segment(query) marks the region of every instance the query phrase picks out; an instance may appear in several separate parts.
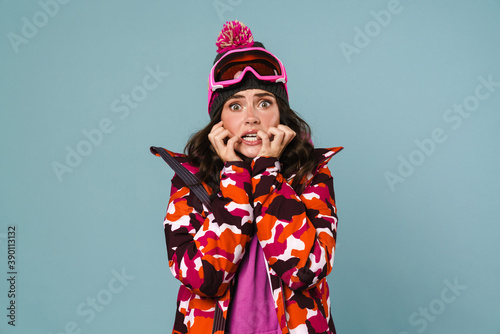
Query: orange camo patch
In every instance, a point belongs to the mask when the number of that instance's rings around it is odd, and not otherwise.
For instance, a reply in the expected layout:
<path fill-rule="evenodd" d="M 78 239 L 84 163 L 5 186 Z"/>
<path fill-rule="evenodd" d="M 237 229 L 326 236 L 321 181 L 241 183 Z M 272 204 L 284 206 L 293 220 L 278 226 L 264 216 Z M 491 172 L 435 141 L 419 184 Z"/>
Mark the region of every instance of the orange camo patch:
<path fill-rule="evenodd" d="M 223 193 L 229 192 L 227 193 L 231 194 L 231 200 L 236 203 L 239 204 L 248 204 L 249 202 L 249 198 L 247 193 L 237 185 L 228 185 L 228 186 L 224 188 Z"/>
<path fill-rule="evenodd" d="M 304 248 L 303 250 L 299 250 L 293 249 L 291 253 L 291 255 L 299 258 L 303 260 L 298 263 L 298 267 L 304 264 L 302 261 L 305 261 L 310 253 L 315 241 L 316 237 L 316 232 L 314 228 L 308 228 L 308 229 L 304 231 L 301 235 L 301 240 L 304 244 Z M 312 224 L 308 221 L 308 224 Z"/>
<path fill-rule="evenodd" d="M 229 273 L 233 273 L 236 271 L 237 267 L 235 264 L 225 258 L 219 257 L 215 257 L 210 255 L 206 255 L 205 258 L 216 270 L 222 270 Z"/>
<path fill-rule="evenodd" d="M 286 183 L 287 181 L 283 176 L 281 173 L 278 173 L 276 176 L 276 181 L 280 183 Z"/>
<path fill-rule="evenodd" d="M 330 315 L 330 307 L 328 307 L 328 300 L 329 292 L 325 293 L 327 294 L 323 293 L 321 297 L 322 305 L 324 305 L 324 308 L 325 314 L 328 318 Z"/>
<path fill-rule="evenodd" d="M 286 301 L 287 299 L 287 301 L 291 298 L 292 294 L 293 291 L 289 288 L 285 286 L 283 290 L 283 294 Z M 280 296 L 281 298 L 281 295 Z"/>
<path fill-rule="evenodd" d="M 193 208 L 192 208 L 187 205 L 179 203 L 182 202 L 186 202 L 186 200 L 184 199 L 177 199 L 175 205 L 175 210 L 173 213 L 167 212 L 166 216 L 169 221 L 176 221 L 180 219 L 184 216 L 188 216 L 192 211 L 193 213 Z"/>
<path fill-rule="evenodd" d="M 277 241 L 281 243 L 283 243 L 294 233 L 303 228 L 304 221 L 305 222 L 307 222 L 305 213 L 302 213 L 302 214 L 298 216 L 294 216 L 292 222 L 289 223 L 285 225 L 283 230 L 278 237 Z"/>
<path fill-rule="evenodd" d="M 336 245 L 336 242 L 334 238 L 328 233 L 324 232 L 320 232 L 318 235 L 318 239 L 321 245 L 327 249 L 328 250 L 334 249 Z"/>
<path fill-rule="evenodd" d="M 287 305 L 287 311 L 290 316 L 289 317 L 288 324 L 291 329 L 295 328 L 300 325 L 305 323 L 305 321 L 307 318 L 307 314 L 308 310 L 300 308 L 298 304 L 294 301 L 290 301 Z"/>
<path fill-rule="evenodd" d="M 231 168 L 232 168 L 234 172 L 241 174 L 244 174 L 249 172 L 245 169 L 245 168 L 234 165 L 232 165 Z"/>
<path fill-rule="evenodd" d="M 170 201 L 174 201 L 175 200 L 186 196 L 190 191 L 191 190 L 187 187 L 182 187 L 184 188 L 179 189 L 171 195 L 170 200 Z"/>
<path fill-rule="evenodd" d="M 330 209 L 326 206 L 324 201 L 322 200 L 324 199 L 315 198 L 311 198 L 313 199 L 305 200 L 303 197 L 302 199 L 303 201 L 307 201 L 307 207 L 310 209 L 317 210 L 324 213 L 328 212 L 329 215 L 330 213 Z"/>
<path fill-rule="evenodd" d="M 214 300 L 215 299 L 211 298 L 201 297 L 203 298 L 196 298 L 192 299 L 189 303 L 190 309 L 201 310 L 199 311 L 206 312 L 214 312 Z"/>
<path fill-rule="evenodd" d="M 235 248 L 239 245 L 244 241 L 248 241 L 250 237 L 240 234 L 235 234 L 231 229 L 226 229 L 221 233 L 219 238 L 208 238 L 204 240 L 200 240 L 199 239 L 200 243 L 204 241 L 204 246 L 203 250 L 205 253 L 209 253 L 215 250 L 221 249 L 222 250 L 229 253 L 234 253 Z M 221 243 L 220 240 L 224 240 L 224 243 Z"/>
<path fill-rule="evenodd" d="M 278 297 L 276 301 L 278 308 L 277 314 L 280 324 L 283 329 L 282 330 L 287 328 L 286 323 L 286 316 L 284 307 L 283 296 L 284 291 L 282 291 L 282 292 L 278 294 Z M 284 290 L 288 289 L 286 288 L 286 286 Z M 287 330 L 286 333 L 288 333 Z"/>
<path fill-rule="evenodd" d="M 195 243 L 195 248 L 198 249 L 200 249 L 200 245 L 201 246 L 198 240 L 193 240 L 194 245 Z"/>
<path fill-rule="evenodd" d="M 278 219 L 278 218 L 274 216 L 266 215 L 262 220 L 257 223 L 258 229 L 257 233 L 258 235 L 259 240 L 265 241 L 270 240 L 273 238 L 273 232 L 272 228 L 276 223 Z"/>
<path fill-rule="evenodd" d="M 208 329 L 208 332 L 210 332 L 213 325 L 213 317 L 210 317 L 196 316 L 196 321 L 193 325 L 192 323 L 190 328 L 188 328 L 190 334 L 206 334 Z"/>
<path fill-rule="evenodd" d="M 202 183 L 203 186 L 207 192 L 209 196 L 212 195 L 213 191 L 206 183 Z"/>

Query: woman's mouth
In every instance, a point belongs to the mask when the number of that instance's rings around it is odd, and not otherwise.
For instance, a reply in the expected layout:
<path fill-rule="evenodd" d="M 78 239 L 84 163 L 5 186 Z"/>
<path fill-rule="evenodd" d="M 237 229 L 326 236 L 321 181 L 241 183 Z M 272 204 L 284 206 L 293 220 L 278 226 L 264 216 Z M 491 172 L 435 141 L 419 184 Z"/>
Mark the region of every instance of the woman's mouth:
<path fill-rule="evenodd" d="M 257 134 L 247 134 L 243 136 L 242 135 L 242 140 L 251 141 L 256 141 L 260 138 L 257 137 Z"/>
<path fill-rule="evenodd" d="M 242 142 L 247 145 L 257 145 L 261 143 L 261 139 L 258 137 L 256 133 L 248 133 L 242 136 L 241 135 Z"/>

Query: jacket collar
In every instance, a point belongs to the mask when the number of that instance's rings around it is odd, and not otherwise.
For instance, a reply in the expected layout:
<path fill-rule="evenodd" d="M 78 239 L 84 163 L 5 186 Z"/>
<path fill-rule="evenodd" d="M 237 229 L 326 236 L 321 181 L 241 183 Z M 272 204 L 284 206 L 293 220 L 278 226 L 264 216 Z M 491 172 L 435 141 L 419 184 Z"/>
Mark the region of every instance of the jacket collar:
<path fill-rule="evenodd" d="M 318 163 L 318 165 L 323 165 L 328 163 L 331 158 L 343 149 L 343 147 L 334 147 L 330 148 L 319 148 L 315 149 L 315 156 L 316 160 Z"/>

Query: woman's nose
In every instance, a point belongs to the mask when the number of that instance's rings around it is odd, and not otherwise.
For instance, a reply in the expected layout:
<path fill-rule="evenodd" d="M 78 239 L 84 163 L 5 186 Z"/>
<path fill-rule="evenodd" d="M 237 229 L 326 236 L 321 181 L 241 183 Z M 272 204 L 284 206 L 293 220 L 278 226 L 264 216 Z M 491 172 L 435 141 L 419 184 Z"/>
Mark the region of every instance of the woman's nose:
<path fill-rule="evenodd" d="M 260 121 L 259 116 L 258 118 L 257 110 L 251 105 L 250 104 L 247 108 L 246 121 L 247 124 L 258 124 Z"/>

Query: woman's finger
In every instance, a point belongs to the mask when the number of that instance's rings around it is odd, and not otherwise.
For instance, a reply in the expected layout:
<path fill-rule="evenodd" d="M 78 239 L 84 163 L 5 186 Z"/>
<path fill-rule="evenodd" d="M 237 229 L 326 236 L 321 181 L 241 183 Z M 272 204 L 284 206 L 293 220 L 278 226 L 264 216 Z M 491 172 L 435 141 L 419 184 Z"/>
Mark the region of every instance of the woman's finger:
<path fill-rule="evenodd" d="M 261 148 L 259 151 L 258 156 L 274 156 L 271 147 L 270 135 L 267 133 L 261 130 L 257 131 L 257 136 L 261 139 L 262 145 L 261 143 Z"/>
<path fill-rule="evenodd" d="M 229 136 L 229 132 L 228 130 L 223 128 L 218 128 L 214 134 L 213 139 L 215 144 L 221 152 L 222 154 L 226 147 L 226 143 L 225 139 Z"/>
<path fill-rule="evenodd" d="M 213 126 L 209 134 L 208 135 L 209 139 L 211 137 L 213 137 L 213 135 L 219 131 L 222 127 L 222 121 L 218 123 Z"/>
<path fill-rule="evenodd" d="M 213 126 L 211 131 L 213 131 L 215 129 L 219 128 L 223 126 L 223 121 L 221 121 L 217 123 Z"/>
<path fill-rule="evenodd" d="M 279 126 L 278 124 L 278 129 L 282 130 L 284 133 L 284 142 L 285 146 L 289 144 L 293 139 L 296 135 L 296 132 L 291 129 L 288 126 L 281 124 Z"/>
<path fill-rule="evenodd" d="M 230 131 L 224 128 L 222 121 L 214 125 L 208 136 L 208 138 L 215 150 L 218 156 L 222 159 L 224 163 L 228 161 L 241 161 L 235 151 L 235 144 L 240 141 L 240 138 L 231 135 Z"/>
<path fill-rule="evenodd" d="M 283 131 L 284 132 L 286 137 L 295 137 L 296 133 L 296 132 L 292 130 L 292 129 L 285 125 L 281 124 L 279 124 L 277 128 Z"/>
<path fill-rule="evenodd" d="M 271 127 L 268 129 L 268 133 L 274 137 L 271 143 L 271 145 L 277 145 L 281 146 L 285 135 L 284 131 L 275 127 Z"/>
<path fill-rule="evenodd" d="M 235 145 L 241 141 L 240 137 L 234 136 L 228 140 L 226 147 L 225 157 L 224 162 L 229 161 L 241 161 L 241 160 L 237 155 L 235 151 Z"/>
<path fill-rule="evenodd" d="M 274 138 L 271 144 L 273 156 L 279 157 L 289 142 L 287 135 L 287 134 L 283 129 L 275 128 L 270 128 L 269 131 L 274 137 Z"/>
<path fill-rule="evenodd" d="M 214 148 L 219 156 L 220 154 L 221 146 L 220 144 L 221 140 L 219 140 L 220 133 L 225 130 L 224 129 L 220 127 L 214 129 L 209 133 L 208 138 Z"/>
<path fill-rule="evenodd" d="M 269 146 L 270 140 L 269 134 L 261 130 L 258 130 L 257 135 L 261 140 L 262 142 L 262 146 Z"/>

